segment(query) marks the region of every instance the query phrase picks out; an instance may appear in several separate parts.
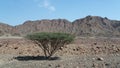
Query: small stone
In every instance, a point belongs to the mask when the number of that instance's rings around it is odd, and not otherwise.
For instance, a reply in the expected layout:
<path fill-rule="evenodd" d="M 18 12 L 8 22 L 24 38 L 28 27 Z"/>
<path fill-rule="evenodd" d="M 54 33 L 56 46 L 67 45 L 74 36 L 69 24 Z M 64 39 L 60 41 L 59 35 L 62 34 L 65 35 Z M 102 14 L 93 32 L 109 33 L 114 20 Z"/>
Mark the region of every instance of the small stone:
<path fill-rule="evenodd" d="M 64 46 L 64 48 L 67 48 L 67 46 Z"/>
<path fill-rule="evenodd" d="M 79 48 L 76 48 L 76 51 L 79 51 Z"/>
<path fill-rule="evenodd" d="M 94 68 L 98 68 L 100 66 L 96 63 L 93 63 L 92 67 Z"/>
<path fill-rule="evenodd" d="M 63 50 L 63 47 L 60 47 L 60 50 Z"/>
<path fill-rule="evenodd" d="M 95 60 L 95 58 L 91 58 L 94 60 Z"/>
<path fill-rule="evenodd" d="M 97 45 L 96 41 L 94 44 L 95 45 Z"/>
<path fill-rule="evenodd" d="M 119 56 L 119 54 L 116 54 L 116 56 Z"/>
<path fill-rule="evenodd" d="M 98 46 L 95 48 L 100 49 L 100 47 Z"/>
<path fill-rule="evenodd" d="M 1 47 L 4 45 L 0 44 L 0 48 Z"/>
<path fill-rule="evenodd" d="M 14 47 L 14 49 L 18 49 L 18 47 Z"/>
<path fill-rule="evenodd" d="M 61 65 L 56 66 L 59 67 L 61 67 Z"/>
<path fill-rule="evenodd" d="M 62 66 L 59 64 L 55 67 L 58 68 Z"/>
<path fill-rule="evenodd" d="M 76 51 L 76 49 L 73 49 L 73 51 Z"/>
<path fill-rule="evenodd" d="M 47 65 L 50 67 L 53 65 L 51 64 Z"/>
<path fill-rule="evenodd" d="M 76 66 L 76 68 L 79 68 L 79 66 Z"/>
<path fill-rule="evenodd" d="M 110 64 L 106 63 L 105 66 L 110 66 Z"/>
<path fill-rule="evenodd" d="M 101 61 L 105 60 L 101 57 L 98 57 L 97 60 Z"/>

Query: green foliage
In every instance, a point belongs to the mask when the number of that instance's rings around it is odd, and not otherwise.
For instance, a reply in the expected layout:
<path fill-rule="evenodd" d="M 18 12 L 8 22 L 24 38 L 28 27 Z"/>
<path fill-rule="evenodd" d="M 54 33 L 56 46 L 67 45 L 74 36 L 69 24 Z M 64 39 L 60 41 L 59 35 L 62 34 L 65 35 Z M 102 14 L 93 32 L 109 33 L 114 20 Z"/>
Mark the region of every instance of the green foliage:
<path fill-rule="evenodd" d="M 74 40 L 74 36 L 66 33 L 51 33 L 43 32 L 41 33 L 36 33 L 27 35 L 26 38 L 32 40 L 38 45 L 39 45 L 44 52 L 45 56 L 49 58 L 58 50 L 65 45 L 68 44 Z"/>
<path fill-rule="evenodd" d="M 35 40 L 39 41 L 46 40 L 62 40 L 68 43 L 72 41 L 73 41 L 74 38 L 75 37 L 69 34 L 63 33 L 49 33 L 43 32 L 41 33 L 36 33 L 27 35 L 26 38 L 30 39 L 31 40 Z"/>

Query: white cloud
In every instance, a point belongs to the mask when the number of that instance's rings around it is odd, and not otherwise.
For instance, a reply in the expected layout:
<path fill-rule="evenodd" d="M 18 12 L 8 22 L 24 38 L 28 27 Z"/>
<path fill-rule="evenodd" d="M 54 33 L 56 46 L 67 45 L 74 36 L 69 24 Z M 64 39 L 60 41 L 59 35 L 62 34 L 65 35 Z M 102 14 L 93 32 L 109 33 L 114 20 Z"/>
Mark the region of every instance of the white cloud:
<path fill-rule="evenodd" d="M 43 8 L 48 9 L 48 10 L 54 12 L 52 11 L 56 11 L 55 5 L 54 7 L 50 2 L 50 0 L 43 0 L 43 2 L 41 3 L 37 0 L 35 1 L 39 2 L 38 6 Z"/>

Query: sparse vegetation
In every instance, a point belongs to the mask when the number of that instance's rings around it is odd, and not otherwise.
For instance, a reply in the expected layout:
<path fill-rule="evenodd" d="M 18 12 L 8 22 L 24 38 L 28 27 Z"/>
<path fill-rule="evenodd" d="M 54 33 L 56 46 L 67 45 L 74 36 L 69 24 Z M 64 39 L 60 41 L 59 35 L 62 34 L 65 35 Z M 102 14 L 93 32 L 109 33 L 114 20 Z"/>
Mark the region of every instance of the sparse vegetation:
<path fill-rule="evenodd" d="M 62 47 L 67 44 L 68 44 L 74 40 L 74 36 L 69 34 L 63 33 L 33 33 L 35 34 L 30 34 L 26 36 L 26 38 L 31 40 L 35 42 L 43 51 L 46 58 L 50 59 L 53 54 L 55 54 L 56 50 L 57 51 Z"/>

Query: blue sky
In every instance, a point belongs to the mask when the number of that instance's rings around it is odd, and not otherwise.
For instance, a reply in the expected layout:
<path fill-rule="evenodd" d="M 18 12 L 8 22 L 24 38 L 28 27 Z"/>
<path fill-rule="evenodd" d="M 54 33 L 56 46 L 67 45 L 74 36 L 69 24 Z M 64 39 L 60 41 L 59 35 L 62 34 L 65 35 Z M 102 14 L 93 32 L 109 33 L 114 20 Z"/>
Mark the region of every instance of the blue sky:
<path fill-rule="evenodd" d="M 69 20 L 70 21 L 74 21 L 76 19 L 82 18 L 88 15 L 99 16 L 104 17 L 108 17 L 109 19 L 113 19 L 120 20 L 120 0 L 0 0 L 0 22 L 2 22 L 6 23 L 10 25 L 16 25 L 21 24 L 28 20 L 33 20 L 50 19 L 57 19 L 61 18 L 62 19 L 64 18 Z"/>

